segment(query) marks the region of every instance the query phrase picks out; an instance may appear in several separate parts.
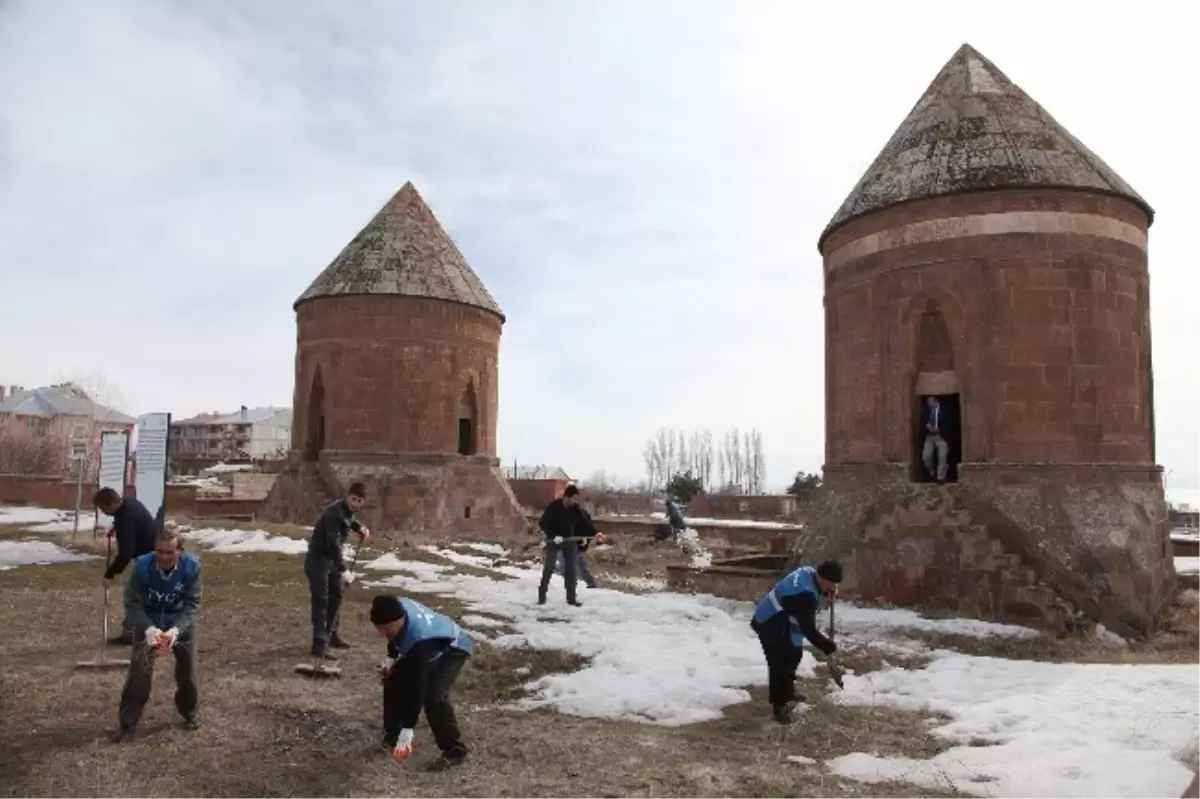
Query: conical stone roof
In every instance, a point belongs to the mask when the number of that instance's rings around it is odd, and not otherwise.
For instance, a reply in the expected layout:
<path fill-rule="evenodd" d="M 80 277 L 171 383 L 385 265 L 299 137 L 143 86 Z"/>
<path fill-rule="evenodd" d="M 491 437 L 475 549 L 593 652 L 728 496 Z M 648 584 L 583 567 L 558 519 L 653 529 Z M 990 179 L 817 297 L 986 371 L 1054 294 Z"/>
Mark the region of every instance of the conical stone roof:
<path fill-rule="evenodd" d="M 941 70 L 830 221 L 820 238 L 819 249 L 833 230 L 859 216 L 900 203 L 958 193 L 1001 188 L 1058 188 L 1088 190 L 1123 196 L 1140 206 L 1152 221 L 1154 211 L 1120 176 L 1048 114 L 1043 108 L 969 44 L 964 44 Z"/>
<path fill-rule="evenodd" d="M 396 295 L 432 298 L 469 305 L 492 312 L 504 319 L 502 311 L 410 181 L 397 193 L 353 239 L 297 300 L 294 306 L 319 297 L 346 295 Z"/>

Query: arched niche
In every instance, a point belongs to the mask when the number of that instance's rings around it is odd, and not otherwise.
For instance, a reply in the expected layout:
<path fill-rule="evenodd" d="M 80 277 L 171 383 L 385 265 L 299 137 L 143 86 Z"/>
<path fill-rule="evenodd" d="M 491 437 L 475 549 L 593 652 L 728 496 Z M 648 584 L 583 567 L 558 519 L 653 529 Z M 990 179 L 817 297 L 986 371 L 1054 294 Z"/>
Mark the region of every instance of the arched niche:
<path fill-rule="evenodd" d="M 305 433 L 306 432 L 304 459 L 308 461 L 316 461 L 325 446 L 325 428 L 326 422 L 325 399 L 325 390 L 319 365 L 315 370 L 308 395 Z"/>
<path fill-rule="evenodd" d="M 457 454 L 465 456 L 478 455 L 479 447 L 479 424 L 478 401 L 474 381 L 469 379 L 459 397 L 457 415 Z"/>

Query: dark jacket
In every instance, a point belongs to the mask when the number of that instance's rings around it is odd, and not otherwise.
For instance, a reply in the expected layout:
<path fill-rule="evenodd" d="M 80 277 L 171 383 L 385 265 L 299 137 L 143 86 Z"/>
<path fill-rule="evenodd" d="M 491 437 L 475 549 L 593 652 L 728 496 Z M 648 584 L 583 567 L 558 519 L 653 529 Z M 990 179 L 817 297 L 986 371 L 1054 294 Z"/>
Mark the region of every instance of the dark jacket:
<path fill-rule="evenodd" d="M 125 591 L 125 603 L 128 617 L 139 635 L 148 628 L 154 626 L 164 631 L 172 627 L 178 628 L 180 634 L 188 633 L 198 620 L 202 597 L 201 563 L 193 554 L 183 553 L 170 576 L 164 580 L 160 575 L 152 554 L 138 559 L 127 583 Z M 170 596 L 162 595 L 165 588 L 170 589 Z M 150 594 L 153 587 L 156 595 Z M 159 583 L 156 588 L 151 582 Z"/>
<path fill-rule="evenodd" d="M 155 542 L 159 528 L 154 518 L 143 504 L 135 498 L 125 498 L 113 516 L 113 525 L 117 548 L 116 556 L 106 570 L 105 577 L 110 579 L 122 573 L 131 560 L 154 550 Z"/>
<path fill-rule="evenodd" d="M 321 559 L 327 562 L 338 572 L 346 571 L 343 550 L 349 531 L 361 532 L 361 525 L 347 505 L 344 499 L 339 499 L 327 506 L 316 523 L 309 541 L 308 557 Z"/>
<path fill-rule="evenodd" d="M 579 504 L 569 507 L 564 504 L 562 498 L 558 498 L 549 503 L 542 514 L 539 524 L 540 528 L 550 540 L 556 537 L 594 537 L 597 531 L 590 518 Z"/>

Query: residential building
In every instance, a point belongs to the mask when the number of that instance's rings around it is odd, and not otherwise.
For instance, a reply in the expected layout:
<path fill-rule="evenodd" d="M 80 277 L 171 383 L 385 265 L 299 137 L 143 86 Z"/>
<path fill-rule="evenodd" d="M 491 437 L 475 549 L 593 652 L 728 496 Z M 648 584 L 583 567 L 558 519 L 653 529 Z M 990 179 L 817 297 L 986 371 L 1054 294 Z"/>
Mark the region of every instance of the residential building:
<path fill-rule="evenodd" d="M 561 467 L 540 465 L 534 466 L 503 467 L 503 473 L 516 499 L 523 507 L 537 509 L 542 508 L 561 494 L 571 479 Z"/>
<path fill-rule="evenodd" d="M 19 386 L 0 386 L 0 427 L 7 438 L 14 439 L 61 440 L 64 466 L 72 459 L 84 458 L 97 462 L 101 432 L 111 431 L 131 433 L 136 425 L 136 419 L 93 400 L 84 390 L 70 383 L 63 383 L 27 390 Z"/>
<path fill-rule="evenodd" d="M 203 460 L 260 460 L 286 457 L 291 437 L 292 412 L 290 408 L 269 407 L 249 408 L 242 406 L 240 410 L 230 413 L 211 412 L 171 423 L 171 458 Z"/>

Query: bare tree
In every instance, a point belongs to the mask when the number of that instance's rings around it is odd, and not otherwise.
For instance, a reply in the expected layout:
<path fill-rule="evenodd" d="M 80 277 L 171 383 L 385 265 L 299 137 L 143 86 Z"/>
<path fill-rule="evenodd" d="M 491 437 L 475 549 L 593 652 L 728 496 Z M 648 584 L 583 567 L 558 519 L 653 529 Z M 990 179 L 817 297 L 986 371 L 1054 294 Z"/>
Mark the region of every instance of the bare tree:
<path fill-rule="evenodd" d="M 0 421 L 0 474 L 35 475 L 63 475 L 67 470 L 69 465 L 67 460 L 68 444 L 65 438 L 59 434 L 48 433 L 34 436 L 15 429 L 15 423 Z"/>
<path fill-rule="evenodd" d="M 710 430 L 705 430 L 700 436 L 697 452 L 697 472 L 707 492 L 711 490 L 712 484 L 713 454 L 713 437 Z"/>

